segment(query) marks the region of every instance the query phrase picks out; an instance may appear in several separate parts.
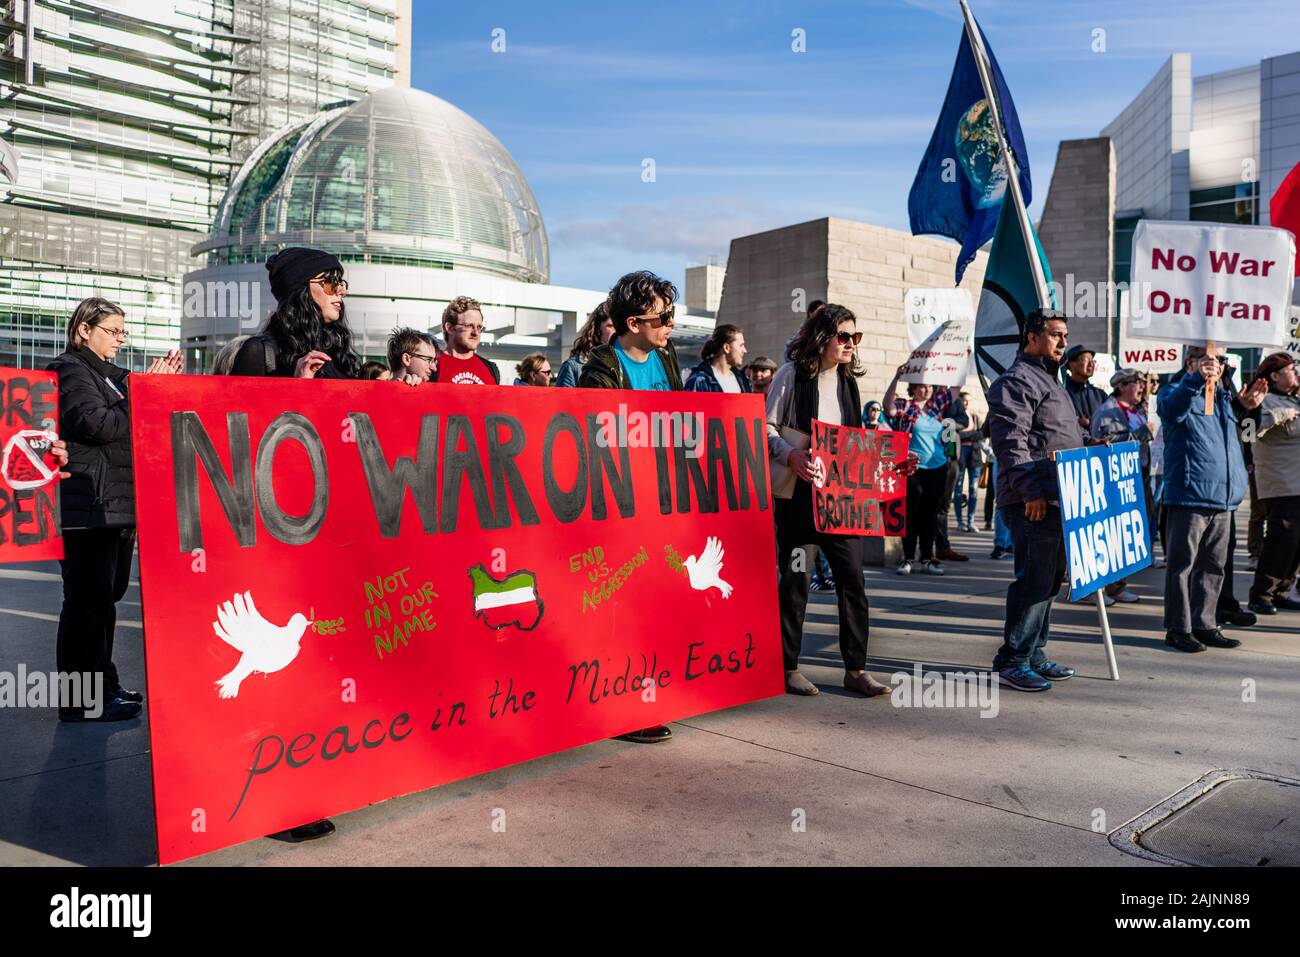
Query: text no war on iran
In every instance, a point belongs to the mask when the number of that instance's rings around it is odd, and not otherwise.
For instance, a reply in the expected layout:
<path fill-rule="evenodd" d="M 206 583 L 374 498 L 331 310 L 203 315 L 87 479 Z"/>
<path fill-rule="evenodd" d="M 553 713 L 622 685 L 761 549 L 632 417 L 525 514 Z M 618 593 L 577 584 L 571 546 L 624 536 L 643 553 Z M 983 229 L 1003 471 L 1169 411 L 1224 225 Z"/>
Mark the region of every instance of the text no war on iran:
<path fill-rule="evenodd" d="M 1094 446 L 1056 453 L 1055 459 L 1072 600 L 1080 599 L 1151 564 L 1151 541 L 1138 442 L 1129 442 L 1110 446 Z"/>

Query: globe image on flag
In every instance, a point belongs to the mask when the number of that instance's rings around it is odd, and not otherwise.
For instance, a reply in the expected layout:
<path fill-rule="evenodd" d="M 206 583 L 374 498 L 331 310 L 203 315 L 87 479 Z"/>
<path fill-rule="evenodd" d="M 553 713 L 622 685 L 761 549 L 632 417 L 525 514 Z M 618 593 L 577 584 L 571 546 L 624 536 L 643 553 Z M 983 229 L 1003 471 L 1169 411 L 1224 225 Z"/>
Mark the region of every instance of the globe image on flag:
<path fill-rule="evenodd" d="M 468 573 L 471 582 L 475 616 L 495 631 L 511 626 L 527 632 L 537 626 L 542 615 L 543 604 L 538 595 L 536 577 L 533 572 L 522 570 L 507 575 L 504 579 L 498 580 L 480 563 L 470 568 Z"/>
<path fill-rule="evenodd" d="M 955 143 L 958 157 L 965 173 L 979 194 L 978 205 L 981 209 L 994 207 L 1002 201 L 1007 182 L 1007 173 L 1005 165 L 1000 158 L 998 142 L 987 100 L 981 98 L 965 112 L 958 122 Z"/>

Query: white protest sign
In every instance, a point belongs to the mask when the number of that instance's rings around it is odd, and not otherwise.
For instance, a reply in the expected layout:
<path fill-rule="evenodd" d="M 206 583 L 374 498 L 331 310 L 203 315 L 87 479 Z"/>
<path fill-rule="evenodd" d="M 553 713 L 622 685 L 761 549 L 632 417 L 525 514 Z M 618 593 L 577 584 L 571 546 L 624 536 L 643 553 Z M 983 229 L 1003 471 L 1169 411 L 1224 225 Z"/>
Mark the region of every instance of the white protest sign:
<path fill-rule="evenodd" d="M 904 298 L 904 308 L 908 347 L 913 350 L 918 349 L 943 324 L 951 320 L 969 321 L 973 327 L 975 316 L 973 301 L 968 289 L 950 288 L 915 288 L 906 290 Z M 964 373 L 956 384 L 964 384 L 968 376 L 974 372 L 972 355 Z"/>
<path fill-rule="evenodd" d="M 1160 374 L 1177 372 L 1183 368 L 1182 354 L 1182 344 L 1172 340 L 1149 339 L 1132 335 L 1130 328 L 1130 316 L 1128 310 L 1128 290 L 1121 290 L 1120 298 L 1119 368 L 1133 369 L 1150 374 Z"/>
<path fill-rule="evenodd" d="M 962 288 L 915 288 L 907 290 L 904 297 L 908 344 L 910 348 L 915 348 L 927 339 L 940 326 L 952 319 L 967 320 L 973 323 L 975 316 L 973 304 L 969 291 Z"/>
<path fill-rule="evenodd" d="M 1285 351 L 1300 359 L 1300 307 L 1292 305 L 1289 311 L 1289 318 L 1288 335 L 1284 347 Z"/>
<path fill-rule="evenodd" d="M 1146 337 L 1200 344 L 1210 340 L 1222 345 L 1280 347 L 1286 338 L 1295 264 L 1295 240 L 1289 232 L 1271 227 L 1144 221 L 1138 223 L 1133 242 L 1131 288 L 1135 291 L 1130 328 Z"/>
<path fill-rule="evenodd" d="M 1110 380 L 1116 369 L 1115 357 L 1108 353 L 1094 354 L 1095 369 L 1089 380 L 1090 384 L 1108 393 L 1111 391 Z"/>
<path fill-rule="evenodd" d="M 922 383 L 937 387 L 960 386 L 966 382 L 973 347 L 974 323 L 969 320 L 952 319 L 945 322 L 911 352 L 898 381 L 908 383 Z"/>

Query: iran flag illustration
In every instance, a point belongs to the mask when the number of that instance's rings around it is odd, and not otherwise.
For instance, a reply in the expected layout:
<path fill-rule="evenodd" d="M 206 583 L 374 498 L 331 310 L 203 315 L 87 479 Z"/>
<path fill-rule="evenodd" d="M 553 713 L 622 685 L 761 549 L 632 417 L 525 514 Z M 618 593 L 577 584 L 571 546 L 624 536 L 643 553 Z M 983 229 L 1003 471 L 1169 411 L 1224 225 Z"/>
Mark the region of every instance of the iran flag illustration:
<path fill-rule="evenodd" d="M 536 576 L 532 572 L 523 570 L 512 573 L 502 580 L 495 579 L 481 563 L 469 569 L 473 597 L 475 617 L 480 618 L 488 627 L 499 630 L 512 625 L 527 632 L 536 626 L 543 612 L 543 604 L 537 593 Z"/>

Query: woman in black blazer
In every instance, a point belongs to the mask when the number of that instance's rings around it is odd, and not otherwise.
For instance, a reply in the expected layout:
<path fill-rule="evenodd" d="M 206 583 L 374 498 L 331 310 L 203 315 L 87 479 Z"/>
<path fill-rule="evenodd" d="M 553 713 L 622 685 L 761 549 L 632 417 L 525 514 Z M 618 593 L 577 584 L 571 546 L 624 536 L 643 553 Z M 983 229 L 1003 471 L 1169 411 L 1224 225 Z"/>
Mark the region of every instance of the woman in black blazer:
<path fill-rule="evenodd" d="M 59 375 L 60 433 L 67 443 L 69 460 L 60 495 L 65 557 L 61 562 L 64 596 L 57 637 L 57 668 L 62 673 L 102 674 L 103 708 L 88 711 L 60 702 L 60 721 L 121 720 L 139 715 L 143 694 L 123 688 L 112 658 L 117 603 L 128 588 L 135 540 L 135 518 L 127 371 L 111 362 L 127 338 L 124 310 L 106 299 L 88 298 L 78 305 L 67 325 L 67 350 L 46 367 Z M 149 365 L 150 373 L 179 373 L 183 367 L 180 353 L 173 351 Z"/>

